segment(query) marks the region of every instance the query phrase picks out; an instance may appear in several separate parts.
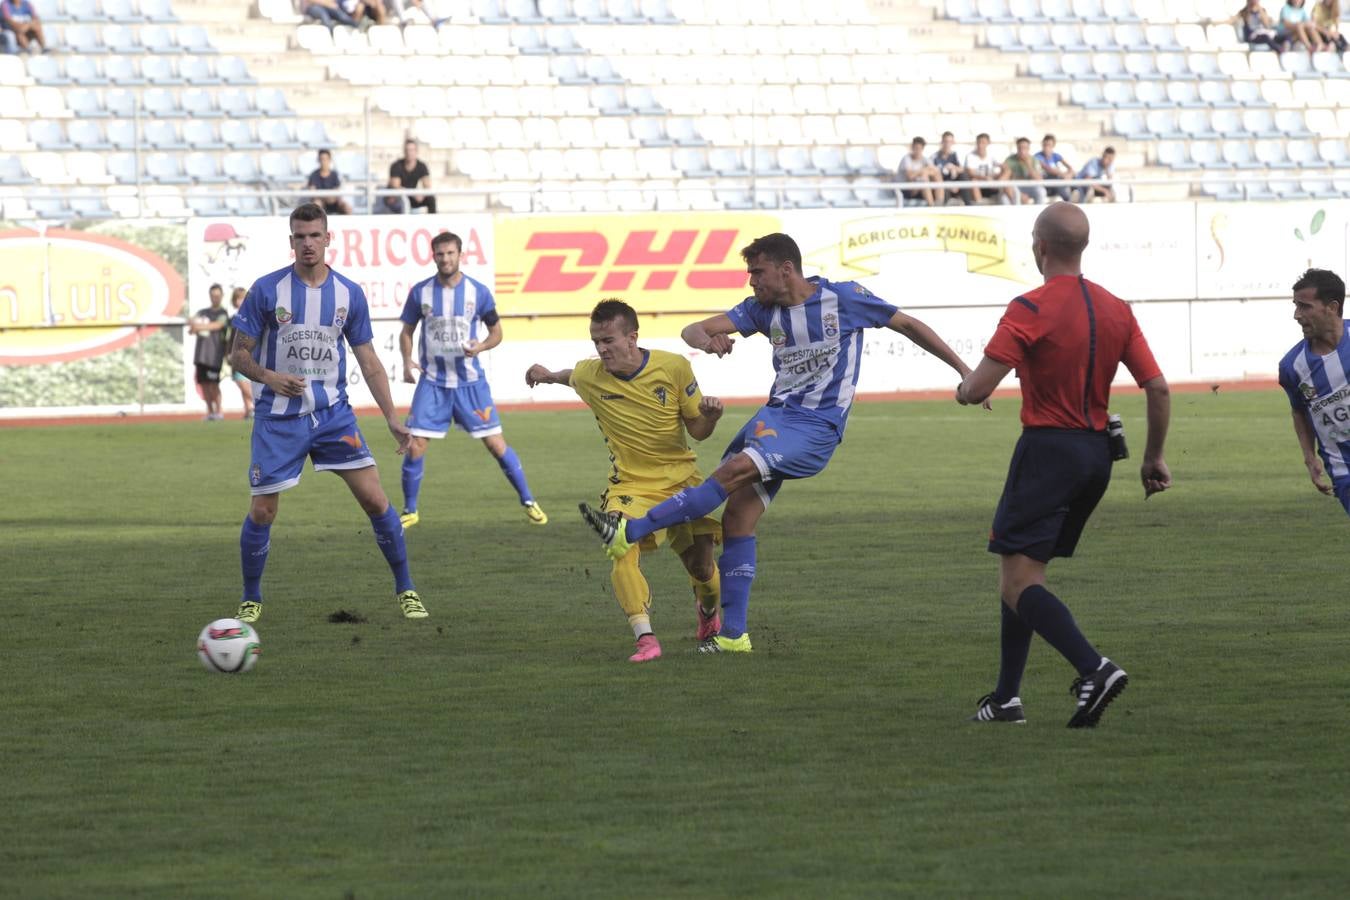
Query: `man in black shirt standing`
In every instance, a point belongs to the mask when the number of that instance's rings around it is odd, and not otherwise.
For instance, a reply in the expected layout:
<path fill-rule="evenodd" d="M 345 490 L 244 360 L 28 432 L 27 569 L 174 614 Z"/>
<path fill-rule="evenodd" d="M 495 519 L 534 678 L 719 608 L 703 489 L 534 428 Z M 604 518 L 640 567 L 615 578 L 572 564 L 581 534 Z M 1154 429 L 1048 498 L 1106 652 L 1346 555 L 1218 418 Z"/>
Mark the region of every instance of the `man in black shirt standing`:
<path fill-rule="evenodd" d="M 209 287 L 210 306 L 199 310 L 189 323 L 189 330 L 198 337 L 194 353 L 195 377 L 207 409 L 207 414 L 204 421 L 217 421 L 223 419 L 219 382 L 225 354 L 224 331 L 229 324 L 230 314 L 223 306 L 223 287 L 217 283 Z"/>
<path fill-rule="evenodd" d="M 419 188 L 429 190 L 431 185 L 428 167 L 417 158 L 418 146 L 416 140 L 408 139 L 404 146 L 404 157 L 390 165 L 388 188 L 414 189 Z M 431 214 L 436 213 L 436 199 L 431 193 L 410 195 L 412 197 L 391 196 L 383 198 L 381 212 L 398 213 L 421 207 Z"/>

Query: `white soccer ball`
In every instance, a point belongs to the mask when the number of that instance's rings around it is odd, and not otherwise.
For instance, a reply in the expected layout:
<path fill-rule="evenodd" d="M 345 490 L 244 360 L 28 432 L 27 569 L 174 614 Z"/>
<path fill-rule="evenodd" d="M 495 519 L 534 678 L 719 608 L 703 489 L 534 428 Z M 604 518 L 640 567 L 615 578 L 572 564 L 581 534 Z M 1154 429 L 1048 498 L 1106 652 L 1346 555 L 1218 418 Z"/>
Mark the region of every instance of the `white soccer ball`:
<path fill-rule="evenodd" d="M 210 622 L 200 633 L 197 646 L 198 657 L 208 670 L 221 673 L 240 673 L 249 671 L 255 664 L 260 651 L 259 635 L 253 626 L 231 617 Z"/>

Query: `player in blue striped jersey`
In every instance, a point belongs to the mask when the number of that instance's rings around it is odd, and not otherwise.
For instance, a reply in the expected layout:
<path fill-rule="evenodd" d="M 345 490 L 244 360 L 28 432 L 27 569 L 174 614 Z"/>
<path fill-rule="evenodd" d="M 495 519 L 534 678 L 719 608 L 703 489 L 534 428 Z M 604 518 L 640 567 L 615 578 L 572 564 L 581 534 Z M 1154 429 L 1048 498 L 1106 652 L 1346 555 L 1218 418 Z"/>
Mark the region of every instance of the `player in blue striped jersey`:
<path fill-rule="evenodd" d="M 865 328 L 887 327 L 903 335 L 956 370 L 964 378 L 971 370 L 930 327 L 878 298 L 856 282 L 832 282 L 819 277 L 803 278 L 800 249 L 788 234 L 773 234 L 758 238 L 742 250 L 754 295 L 727 312 L 687 326 L 681 335 L 691 347 L 720 356 L 732 351 L 735 335 L 765 334 L 772 344 L 775 379 L 768 403 L 754 414 L 729 445 L 720 467 L 700 486 L 683 491 L 652 509 L 644 518 L 621 520 L 582 505 L 583 517 L 605 542 L 610 556 L 623 555 L 629 546 L 652 532 L 707 515 L 727 501 L 723 516 L 724 550 L 720 560 L 723 623 L 720 633 L 699 645 L 702 652 L 747 652 L 752 650 L 746 625 L 749 594 L 756 571 L 756 524 L 785 480 L 810 477 L 824 469 L 843 435 L 858 380 Z"/>
<path fill-rule="evenodd" d="M 290 225 L 295 264 L 257 279 L 232 322 L 236 330 L 230 359 L 234 370 L 252 380 L 255 403 L 249 476 L 252 499 L 240 536 L 244 589 L 237 619 L 254 623 L 262 612 L 261 580 L 270 547 L 270 527 L 276 516 L 280 492 L 298 484 L 306 457 L 310 458 L 316 471 L 332 470 L 343 479 L 371 520 L 377 543 L 394 573 L 396 598 L 407 619 L 428 616 L 409 573 L 402 527 L 380 484 L 374 460 L 346 398 L 346 340 L 402 454 L 411 436 L 397 416 L 387 377 L 375 351 L 366 298 L 360 286 L 329 268 L 324 260 L 331 239 L 324 210 L 310 202 L 291 212 Z"/>
<path fill-rule="evenodd" d="M 1293 286 L 1294 317 L 1303 330 L 1304 338 L 1279 363 L 1279 381 L 1289 397 L 1294 428 L 1312 484 L 1323 494 L 1335 495 L 1350 514 L 1350 327 L 1344 319 L 1345 284 L 1341 278 L 1328 270 L 1308 269 Z"/>
<path fill-rule="evenodd" d="M 418 503 L 428 439 L 442 439 L 452 424 L 480 439 L 518 495 L 529 524 L 544 525 L 549 520 L 532 495 L 519 457 L 503 438 L 501 422 L 479 356 L 502 341 L 502 328 L 491 290 L 460 270 L 461 238 L 445 231 L 431 241 L 437 274 L 412 286 L 400 318 L 404 325 L 400 338 L 405 382 L 417 384 L 407 422 L 412 438 L 401 469 L 404 501 L 402 524 L 409 528 L 419 520 Z M 417 363 L 412 358 L 413 334 L 421 325 Z M 413 374 L 420 369 L 420 380 Z"/>

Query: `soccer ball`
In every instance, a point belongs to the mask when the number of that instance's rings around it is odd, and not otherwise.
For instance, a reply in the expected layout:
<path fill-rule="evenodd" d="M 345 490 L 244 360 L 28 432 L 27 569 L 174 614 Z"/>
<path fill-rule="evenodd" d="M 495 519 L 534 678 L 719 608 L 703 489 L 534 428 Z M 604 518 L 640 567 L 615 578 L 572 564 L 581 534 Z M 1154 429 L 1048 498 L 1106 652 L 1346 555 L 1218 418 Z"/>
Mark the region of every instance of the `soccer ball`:
<path fill-rule="evenodd" d="M 221 673 L 240 673 L 249 671 L 255 664 L 260 651 L 259 635 L 252 625 L 230 618 L 215 620 L 207 625 L 199 635 L 197 646 L 198 657 L 208 670 Z"/>

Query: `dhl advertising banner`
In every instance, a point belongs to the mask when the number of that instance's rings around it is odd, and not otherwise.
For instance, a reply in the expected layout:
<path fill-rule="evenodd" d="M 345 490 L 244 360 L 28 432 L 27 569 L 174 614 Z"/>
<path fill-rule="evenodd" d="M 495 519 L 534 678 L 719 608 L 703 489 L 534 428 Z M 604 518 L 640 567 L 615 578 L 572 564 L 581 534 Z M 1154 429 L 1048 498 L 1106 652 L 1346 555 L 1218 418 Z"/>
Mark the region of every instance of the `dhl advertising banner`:
<path fill-rule="evenodd" d="M 182 337 L 177 327 L 184 300 L 182 229 L 119 222 L 86 231 L 55 229 L 0 232 L 0 415 L 34 409 L 105 409 L 116 406 L 181 404 L 185 388 L 180 364 Z"/>

